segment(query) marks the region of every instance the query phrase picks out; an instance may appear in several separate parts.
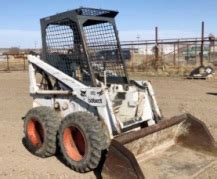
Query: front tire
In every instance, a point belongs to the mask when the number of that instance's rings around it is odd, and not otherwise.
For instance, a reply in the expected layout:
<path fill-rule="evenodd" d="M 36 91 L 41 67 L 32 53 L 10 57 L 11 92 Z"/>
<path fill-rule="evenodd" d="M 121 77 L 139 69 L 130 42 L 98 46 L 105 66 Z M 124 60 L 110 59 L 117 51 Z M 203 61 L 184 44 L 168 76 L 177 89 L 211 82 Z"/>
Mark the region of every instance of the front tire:
<path fill-rule="evenodd" d="M 69 167 L 74 170 L 81 173 L 87 172 L 97 168 L 101 158 L 102 153 L 107 147 L 107 138 L 100 122 L 92 115 L 88 113 L 84 112 L 75 112 L 65 117 L 60 125 L 58 139 L 60 148 L 64 159 Z"/>
<path fill-rule="evenodd" d="M 25 139 L 25 145 L 28 150 L 35 155 L 43 158 L 53 156 L 56 152 L 56 143 L 57 133 L 60 121 L 59 117 L 58 116 L 55 111 L 48 107 L 46 107 L 40 106 L 42 107 L 37 107 L 30 110 L 29 111 L 26 115 L 24 121 L 24 132 L 25 136 L 24 141 Z"/>

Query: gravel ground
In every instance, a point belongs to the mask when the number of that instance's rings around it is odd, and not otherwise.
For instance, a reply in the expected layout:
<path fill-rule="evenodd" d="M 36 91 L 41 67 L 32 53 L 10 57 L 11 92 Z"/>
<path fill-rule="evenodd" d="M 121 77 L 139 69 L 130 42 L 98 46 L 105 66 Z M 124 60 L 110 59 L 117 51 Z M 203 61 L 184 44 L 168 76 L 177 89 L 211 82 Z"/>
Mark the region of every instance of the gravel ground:
<path fill-rule="evenodd" d="M 0 149 L 0 178 L 58 178 L 95 178 L 94 173 L 80 174 L 74 172 L 62 164 L 55 156 L 47 159 L 42 159 L 34 156 L 28 152 L 22 144 L 23 130 L 21 117 L 31 108 L 31 99 L 28 93 L 28 76 L 27 72 L 13 72 L 9 73 L 0 73 L 0 122 L 0 142 L 1 140 Z M 177 115 L 187 112 L 191 113 L 200 119 L 206 122 L 206 123 L 216 140 L 217 138 L 217 111 L 216 107 L 217 101 L 217 80 L 209 80 L 203 81 L 185 80 L 178 78 L 147 78 L 152 81 L 153 86 L 155 90 L 158 103 L 162 111 L 164 116 L 168 118 Z M 207 175 L 203 175 L 205 176 L 210 177 Z"/>

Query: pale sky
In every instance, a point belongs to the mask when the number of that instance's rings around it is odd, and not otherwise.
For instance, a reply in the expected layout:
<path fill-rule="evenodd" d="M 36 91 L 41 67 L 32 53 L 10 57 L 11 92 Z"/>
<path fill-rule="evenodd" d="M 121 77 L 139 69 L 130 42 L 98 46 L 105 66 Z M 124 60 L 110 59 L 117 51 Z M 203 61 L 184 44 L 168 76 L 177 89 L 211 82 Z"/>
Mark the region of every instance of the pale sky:
<path fill-rule="evenodd" d="M 40 24 L 39 22 L 40 18 L 44 17 L 68 10 L 77 8 L 81 6 L 117 10 L 120 12 L 116 20 L 119 31 L 120 39 L 122 40 L 138 40 L 135 38 L 139 35 L 141 40 L 145 40 L 154 39 L 154 30 L 155 26 L 159 26 L 159 38 L 165 38 L 197 37 L 200 37 L 201 21 L 205 21 L 205 34 L 207 35 L 210 33 L 217 34 L 217 25 L 216 21 L 217 13 L 216 9 L 217 5 L 217 1 L 213 0 L 190 0 L 186 1 L 174 0 L 163 0 L 149 1 L 139 0 L 135 1 L 129 0 L 63 0 L 36 0 L 38 1 L 24 0 L 20 1 L 14 0 L 1 0 L 0 15 L 0 46 L 1 48 L 14 46 L 24 48 L 28 48 L 41 47 Z"/>

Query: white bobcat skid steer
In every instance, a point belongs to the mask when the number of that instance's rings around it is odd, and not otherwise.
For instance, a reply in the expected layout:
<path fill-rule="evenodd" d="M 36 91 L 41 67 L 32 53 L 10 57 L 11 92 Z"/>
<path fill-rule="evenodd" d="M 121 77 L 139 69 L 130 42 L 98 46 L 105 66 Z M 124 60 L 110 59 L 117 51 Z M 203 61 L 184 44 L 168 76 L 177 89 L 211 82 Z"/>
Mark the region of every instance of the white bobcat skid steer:
<path fill-rule="evenodd" d="M 156 103 L 153 90 L 149 81 L 131 81 L 132 85 L 125 86 L 118 84 L 112 84 L 108 87 L 105 86 L 103 82 L 98 82 L 101 87 L 93 87 L 87 86 L 60 71 L 41 60 L 38 57 L 30 56 L 28 57 L 29 63 L 30 93 L 33 98 L 33 107 L 37 109 L 39 106 L 48 107 L 55 110 L 59 118 L 63 119 L 70 114 L 84 112 L 80 114 L 86 114 L 96 118 L 102 123 L 104 127 L 102 133 L 106 133 L 107 137 L 106 141 L 108 143 L 117 135 L 132 130 L 139 130 L 141 127 L 153 125 L 160 119 L 160 113 Z M 106 150 L 107 144 L 104 148 Z"/>
<path fill-rule="evenodd" d="M 177 172 L 182 177 L 194 176 L 207 165 L 212 163 L 216 158 L 216 145 L 214 140 L 206 127 L 202 122 L 190 115 L 185 115 L 167 120 L 161 120 L 161 115 L 155 99 L 153 90 L 150 82 L 129 80 L 126 71 L 114 18 L 119 12 L 109 10 L 81 8 L 41 19 L 42 41 L 43 47 L 42 58 L 32 56 L 28 56 L 29 64 L 30 93 L 33 98 L 33 107 L 26 115 L 24 119 L 24 127 L 26 146 L 33 154 L 42 157 L 48 157 L 55 154 L 58 144 L 64 160 L 69 167 L 78 172 L 86 172 L 94 170 L 105 178 L 144 178 L 144 174 L 150 178 L 174 178 Z M 191 166 L 190 171 L 184 166 Z M 189 157 L 193 160 L 182 160 Z"/>

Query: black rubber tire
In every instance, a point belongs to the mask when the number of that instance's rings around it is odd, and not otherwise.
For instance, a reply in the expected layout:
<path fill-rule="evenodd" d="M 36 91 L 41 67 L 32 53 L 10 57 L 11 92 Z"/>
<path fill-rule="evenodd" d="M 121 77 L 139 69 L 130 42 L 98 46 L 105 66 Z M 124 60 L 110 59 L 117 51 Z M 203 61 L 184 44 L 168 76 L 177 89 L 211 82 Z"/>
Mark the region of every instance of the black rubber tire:
<path fill-rule="evenodd" d="M 63 119 L 60 125 L 58 139 L 59 144 L 61 152 L 66 163 L 70 168 L 78 172 L 82 173 L 94 170 L 98 165 L 101 159 L 102 155 L 102 154 L 108 146 L 108 142 L 107 137 L 104 131 L 100 121 L 97 120 L 97 118 L 90 114 L 85 112 L 75 112 L 71 114 L 70 114 Z M 81 133 L 84 140 L 85 151 L 83 153 L 82 157 L 79 161 L 73 160 L 67 152 L 64 141 L 65 140 L 64 136 L 65 134 L 64 130 L 65 131 L 70 128 L 70 130 L 73 126 L 73 130 L 78 130 L 80 134 Z M 73 142 L 75 141 L 74 137 L 71 138 L 73 138 Z M 76 147 L 77 149 L 77 144 Z"/>
<path fill-rule="evenodd" d="M 31 108 L 33 109 L 29 110 L 24 119 L 24 132 L 25 136 L 24 140 L 26 148 L 33 154 L 35 155 L 43 158 L 53 156 L 56 152 L 57 145 L 56 139 L 57 141 L 57 134 L 60 122 L 60 119 L 55 111 L 48 107 L 40 106 L 42 107 Z M 34 138 L 31 137 L 32 135 L 37 137 L 36 145 L 34 139 Z"/>

